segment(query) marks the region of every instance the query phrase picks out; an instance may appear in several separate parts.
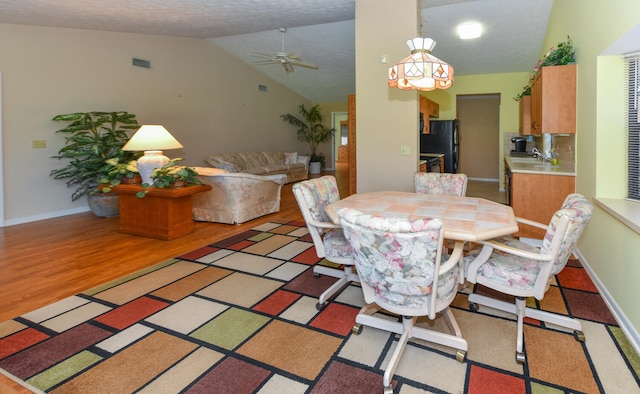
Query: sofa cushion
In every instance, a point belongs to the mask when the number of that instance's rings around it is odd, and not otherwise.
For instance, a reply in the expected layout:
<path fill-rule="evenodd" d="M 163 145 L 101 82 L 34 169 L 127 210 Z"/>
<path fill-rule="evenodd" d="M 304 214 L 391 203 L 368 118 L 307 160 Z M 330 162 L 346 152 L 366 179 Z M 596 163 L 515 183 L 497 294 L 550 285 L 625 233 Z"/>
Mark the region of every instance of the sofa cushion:
<path fill-rule="evenodd" d="M 286 152 L 285 154 L 284 152 L 285 158 L 285 159 L 284 163 L 288 165 L 288 164 L 292 164 L 297 163 L 297 156 L 298 156 L 297 152 Z"/>

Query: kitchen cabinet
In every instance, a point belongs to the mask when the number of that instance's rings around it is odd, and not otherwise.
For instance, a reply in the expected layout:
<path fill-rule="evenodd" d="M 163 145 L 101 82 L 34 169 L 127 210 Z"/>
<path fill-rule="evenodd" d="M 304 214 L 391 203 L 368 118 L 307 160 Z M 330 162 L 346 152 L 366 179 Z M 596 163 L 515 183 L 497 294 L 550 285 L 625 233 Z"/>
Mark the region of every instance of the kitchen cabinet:
<path fill-rule="evenodd" d="M 429 122 L 430 118 L 439 118 L 439 104 L 429 99 L 422 95 L 419 95 L 420 99 L 420 114 L 423 120 L 423 126 L 421 132 L 424 134 L 430 134 L 430 124 Z"/>
<path fill-rule="evenodd" d="M 523 173 L 511 172 L 510 186 L 511 200 L 512 207 L 516 216 L 536 221 L 545 224 L 549 223 L 554 213 L 559 210 L 567 195 L 575 192 L 575 176 L 561 175 L 553 175 L 541 173 Z M 521 237 L 528 237 L 542 239 L 545 233 L 543 230 L 519 223 L 519 232 L 514 235 Z"/>
<path fill-rule="evenodd" d="M 554 133 L 576 133 L 576 64 L 557 66 L 543 66 L 534 80 L 531 91 L 531 134 Z"/>
<path fill-rule="evenodd" d="M 531 96 L 527 95 L 522 97 L 519 101 L 519 135 L 532 135 L 531 122 Z"/>

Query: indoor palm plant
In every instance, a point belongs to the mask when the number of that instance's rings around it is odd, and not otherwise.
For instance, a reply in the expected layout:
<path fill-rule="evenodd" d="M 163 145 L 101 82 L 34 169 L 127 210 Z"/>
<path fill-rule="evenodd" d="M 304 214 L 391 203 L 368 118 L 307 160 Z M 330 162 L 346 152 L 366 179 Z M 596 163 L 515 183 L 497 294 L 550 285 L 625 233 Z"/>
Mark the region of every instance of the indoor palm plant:
<path fill-rule="evenodd" d="M 317 149 L 319 144 L 329 142 L 335 130 L 327 128 L 322 122 L 323 119 L 319 104 L 315 105 L 309 109 L 305 108 L 304 104 L 300 104 L 298 108 L 301 116 L 300 118 L 290 114 L 281 115 L 282 119 L 297 128 L 297 132 L 298 140 L 307 142 L 311 148 L 310 158 L 310 162 L 320 162 L 320 169 L 325 167 L 324 155 L 322 153 L 318 154 Z"/>
<path fill-rule="evenodd" d="M 110 112 L 92 111 L 58 115 L 54 117 L 53 121 L 70 122 L 67 126 L 55 132 L 65 134 L 65 145 L 54 158 L 67 161 L 65 165 L 49 172 L 56 179 L 66 179 L 67 186 L 76 188 L 71 196 L 73 202 L 84 195 L 90 197 L 99 191 L 100 180 L 105 177 L 108 166 L 105 161 L 116 158 L 121 162 L 129 162 L 136 159 L 140 154 L 139 152 L 122 151 L 122 147 L 126 144 L 129 138 L 127 131 L 139 129 L 139 125 L 134 115 L 124 111 Z M 100 216 L 108 216 L 95 211 L 90 200 L 89 205 L 93 212 Z"/>

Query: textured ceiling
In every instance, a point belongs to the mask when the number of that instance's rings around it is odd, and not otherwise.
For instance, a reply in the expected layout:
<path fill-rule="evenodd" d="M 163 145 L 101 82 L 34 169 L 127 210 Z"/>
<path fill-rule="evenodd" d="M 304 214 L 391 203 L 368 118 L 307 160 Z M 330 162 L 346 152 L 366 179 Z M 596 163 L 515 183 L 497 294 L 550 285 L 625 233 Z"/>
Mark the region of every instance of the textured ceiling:
<path fill-rule="evenodd" d="M 251 52 L 272 53 L 281 49 L 280 27 L 286 27 L 285 48 L 287 52 L 301 54 L 303 61 L 319 64 L 319 71 L 296 67 L 295 72 L 287 74 L 280 65 L 254 66 L 260 71 L 314 102 L 345 101 L 348 94 L 355 92 L 355 0 L 66 0 L 0 0 L 0 23 L 22 24 L 202 38 L 208 38 L 235 56 L 250 64 L 257 60 Z M 529 71 L 535 64 L 543 42 L 553 0 L 422 0 L 423 35 L 434 39 L 437 44 L 433 54 L 453 65 L 456 75 Z M 470 20 L 481 22 L 485 30 L 482 38 L 466 41 L 459 40 L 454 32 L 456 24 Z"/>

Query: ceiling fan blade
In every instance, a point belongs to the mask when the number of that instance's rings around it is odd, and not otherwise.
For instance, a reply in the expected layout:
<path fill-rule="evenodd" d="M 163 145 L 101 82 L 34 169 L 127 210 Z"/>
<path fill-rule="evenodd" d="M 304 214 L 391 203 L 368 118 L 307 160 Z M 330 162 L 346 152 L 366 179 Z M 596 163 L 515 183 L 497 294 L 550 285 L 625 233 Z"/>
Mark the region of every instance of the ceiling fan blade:
<path fill-rule="evenodd" d="M 264 58 L 270 59 L 274 58 L 274 55 L 272 54 L 267 54 L 258 52 L 254 52 L 253 51 L 252 56 Z"/>
<path fill-rule="evenodd" d="M 263 60 L 259 61 L 256 61 L 251 64 L 258 65 L 265 65 L 274 64 L 278 64 L 282 63 L 278 60 Z"/>
<path fill-rule="evenodd" d="M 315 69 L 315 70 L 319 69 L 319 66 L 315 64 L 306 62 L 299 61 L 295 61 L 295 60 L 291 62 L 297 66 L 303 67 L 311 69 Z"/>

